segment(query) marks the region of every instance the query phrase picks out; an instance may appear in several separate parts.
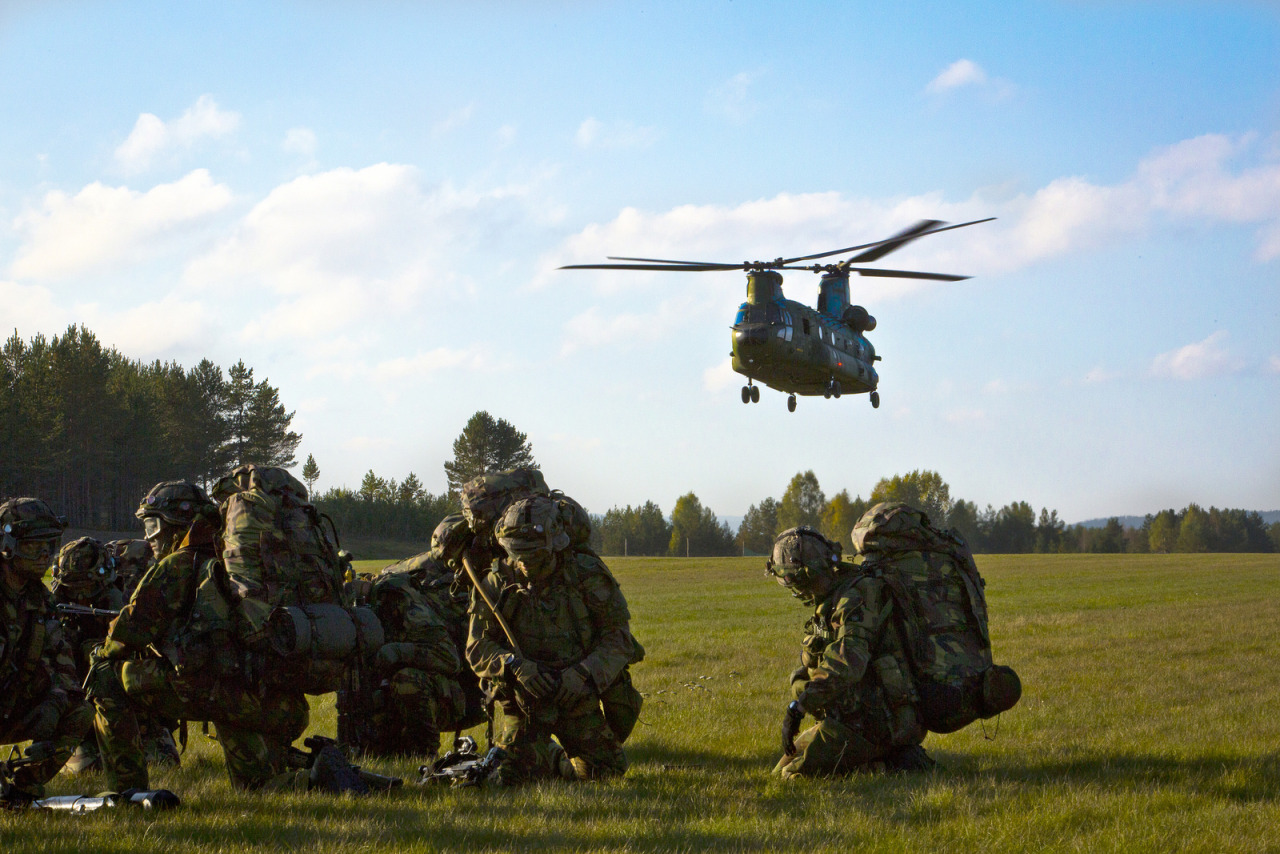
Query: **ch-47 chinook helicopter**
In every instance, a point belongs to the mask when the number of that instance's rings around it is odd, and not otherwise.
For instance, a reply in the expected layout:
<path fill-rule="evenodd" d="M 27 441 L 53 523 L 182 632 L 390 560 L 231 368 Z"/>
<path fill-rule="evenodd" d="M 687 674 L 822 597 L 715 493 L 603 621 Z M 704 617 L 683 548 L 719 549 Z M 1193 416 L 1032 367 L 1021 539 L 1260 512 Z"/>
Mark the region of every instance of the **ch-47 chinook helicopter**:
<path fill-rule="evenodd" d="M 740 270 L 747 271 L 747 300 L 740 305 L 732 330 L 732 369 L 748 378 L 742 390 L 742 403 L 758 403 L 760 395 L 756 380 L 787 394 L 788 411 L 796 411 L 796 395 L 822 395 L 829 399 L 847 393 L 868 393 L 873 407 L 879 408 L 878 375 L 873 364 L 880 359 L 864 334 L 875 329 L 877 321 L 862 306 L 849 304 L 849 276 L 855 272 L 862 276 L 958 281 L 969 276 L 871 268 L 856 266 L 879 259 L 920 237 L 990 221 L 994 217 L 952 225 L 935 220 L 923 220 L 883 240 L 800 257 L 738 263 L 698 262 L 609 256 L 609 260 L 633 263 L 567 265 L 558 269 L 608 269 L 689 272 Z M 822 274 L 816 310 L 782 296 L 782 270 L 806 270 Z M 859 253 L 836 263 L 802 266 L 797 263 L 853 252 Z"/>

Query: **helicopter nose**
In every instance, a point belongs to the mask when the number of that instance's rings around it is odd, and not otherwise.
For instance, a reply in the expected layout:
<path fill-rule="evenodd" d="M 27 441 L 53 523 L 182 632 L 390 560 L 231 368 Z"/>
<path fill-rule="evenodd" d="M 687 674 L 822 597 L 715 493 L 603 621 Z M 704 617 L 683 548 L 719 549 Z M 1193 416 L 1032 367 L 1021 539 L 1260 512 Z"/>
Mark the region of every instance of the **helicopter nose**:
<path fill-rule="evenodd" d="M 734 334 L 735 342 L 740 345 L 757 346 L 764 344 L 768 339 L 768 331 L 765 326 L 757 325 L 738 328 L 734 330 Z"/>

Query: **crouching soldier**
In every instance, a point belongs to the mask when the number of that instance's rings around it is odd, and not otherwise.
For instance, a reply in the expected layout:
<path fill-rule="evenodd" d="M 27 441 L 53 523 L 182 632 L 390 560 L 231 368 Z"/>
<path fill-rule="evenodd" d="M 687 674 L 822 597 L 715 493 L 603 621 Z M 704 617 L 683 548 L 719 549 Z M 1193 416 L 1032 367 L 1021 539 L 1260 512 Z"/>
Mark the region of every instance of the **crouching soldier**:
<path fill-rule="evenodd" d="M 498 785 L 515 785 L 540 777 L 591 778 L 625 774 L 628 765 L 620 740 L 603 713 L 600 696 L 617 682 L 636 655 L 627 605 L 616 581 L 599 557 L 571 549 L 554 499 L 537 495 L 510 504 L 494 527 L 497 542 L 505 551 L 513 571 L 492 570 L 480 583 L 473 596 L 467 658 L 476 673 L 487 682 L 503 712 L 505 726 L 497 742 L 508 753 L 490 781 Z"/>
<path fill-rule="evenodd" d="M 303 695 L 256 684 L 248 658 L 234 637 L 224 571 L 217 552 L 218 510 L 201 488 L 186 481 L 158 483 L 142 501 L 137 512 L 157 561 L 144 575 L 93 660 L 88 686 L 97 711 L 95 725 L 109 785 L 112 789 L 150 788 L 139 725 L 141 715 L 214 722 L 233 786 L 239 788 L 361 790 L 364 785 L 334 747 L 325 747 L 310 771 L 288 769 L 288 748 L 307 726 L 308 709 Z"/>
<path fill-rule="evenodd" d="M 0 504 L 0 743 L 33 742 L 27 754 L 45 758 L 23 764 L 15 772 L 5 798 L 20 801 L 42 797 L 44 785 L 69 759 L 90 728 L 93 714 L 84 701 L 70 644 L 65 638 L 42 578 L 56 555 L 64 524 L 43 501 L 33 498 L 15 498 Z"/>
<path fill-rule="evenodd" d="M 63 546 L 59 553 L 53 575 L 52 596 L 59 613 L 65 634 L 72 646 L 78 677 L 82 684 L 88 672 L 91 652 L 105 639 L 113 612 L 118 612 L 126 601 L 119 585 L 117 560 L 109 547 L 90 537 L 81 537 Z M 148 719 L 143 726 L 148 761 L 154 764 L 176 765 L 181 761 L 171 731 L 177 724 Z M 99 760 L 96 737 L 91 731 L 65 766 L 68 773 L 79 774 L 97 768 Z M 148 556 L 151 549 L 141 540 Z M 90 609 L 105 612 L 95 615 Z M 62 605 L 83 610 L 64 609 Z"/>
<path fill-rule="evenodd" d="M 883 580 L 841 560 L 841 548 L 811 528 L 801 526 L 778 535 L 766 570 L 795 596 L 814 609 L 802 641 L 801 667 L 791 675 L 793 699 L 785 712 L 782 729 L 783 755 L 774 770 L 783 777 L 820 776 L 870 770 L 924 770 L 933 764 L 920 745 L 927 733 L 917 716 L 917 696 L 911 682 L 908 662 L 893 614 L 894 600 Z M 800 725 L 806 713 L 817 719 L 817 724 L 800 733 Z"/>

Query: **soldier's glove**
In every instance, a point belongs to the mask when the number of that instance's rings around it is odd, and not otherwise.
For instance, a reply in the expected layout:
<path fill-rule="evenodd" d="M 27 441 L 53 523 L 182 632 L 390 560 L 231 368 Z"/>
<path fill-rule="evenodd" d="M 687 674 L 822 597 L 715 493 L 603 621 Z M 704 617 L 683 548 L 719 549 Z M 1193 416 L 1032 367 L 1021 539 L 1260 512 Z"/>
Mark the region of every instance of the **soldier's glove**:
<path fill-rule="evenodd" d="M 534 697 L 541 699 L 551 696 L 556 691 L 556 681 L 550 674 L 544 673 L 536 663 L 516 658 L 514 661 L 509 661 L 507 666 L 514 676 L 522 689 Z"/>
<path fill-rule="evenodd" d="M 553 700 L 560 705 L 575 705 L 589 696 L 594 688 L 590 680 L 576 665 L 560 672 L 560 686 Z"/>
<path fill-rule="evenodd" d="M 29 739 L 33 742 L 43 742 L 51 740 L 55 734 L 61 713 L 58 704 L 52 699 L 47 699 L 34 707 L 25 715 L 19 723 L 16 732 L 20 732 L 25 739 Z"/>
<path fill-rule="evenodd" d="M 96 647 L 91 655 L 91 659 L 125 659 L 129 657 L 131 651 L 125 645 L 111 638 L 107 638 L 100 645 Z"/>
<path fill-rule="evenodd" d="M 804 711 L 798 702 L 793 700 L 787 707 L 782 725 L 781 734 L 783 753 L 788 756 L 796 754 L 795 738 L 799 731 L 800 726 L 804 716 Z"/>

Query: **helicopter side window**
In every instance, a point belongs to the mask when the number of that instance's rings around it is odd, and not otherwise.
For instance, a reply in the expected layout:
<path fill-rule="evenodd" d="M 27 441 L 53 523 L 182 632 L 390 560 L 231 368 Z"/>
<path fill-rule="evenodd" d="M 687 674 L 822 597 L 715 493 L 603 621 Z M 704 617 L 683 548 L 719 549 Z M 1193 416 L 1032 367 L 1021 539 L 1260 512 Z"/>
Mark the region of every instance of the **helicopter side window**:
<path fill-rule="evenodd" d="M 802 326 L 803 332 L 806 336 L 811 334 L 810 325 L 810 320 L 806 317 L 802 319 Z"/>
<path fill-rule="evenodd" d="M 781 316 L 781 309 L 776 305 L 769 305 L 766 309 L 766 322 L 773 324 L 780 322 Z"/>

